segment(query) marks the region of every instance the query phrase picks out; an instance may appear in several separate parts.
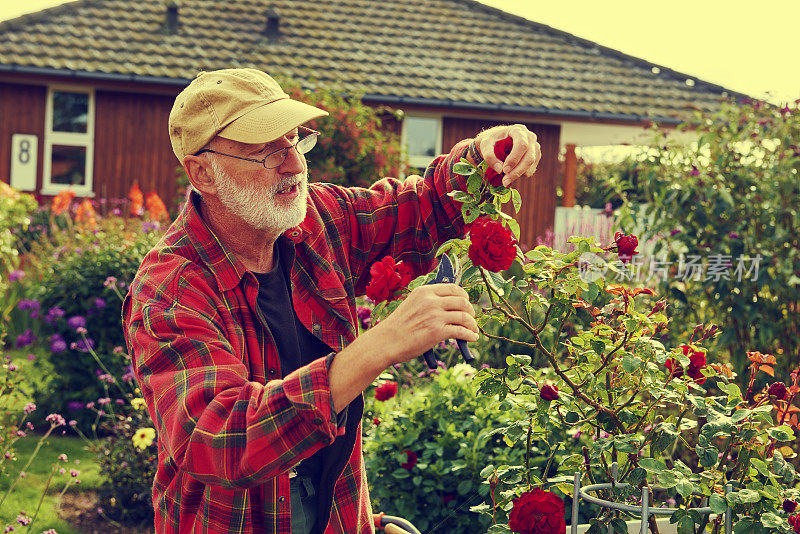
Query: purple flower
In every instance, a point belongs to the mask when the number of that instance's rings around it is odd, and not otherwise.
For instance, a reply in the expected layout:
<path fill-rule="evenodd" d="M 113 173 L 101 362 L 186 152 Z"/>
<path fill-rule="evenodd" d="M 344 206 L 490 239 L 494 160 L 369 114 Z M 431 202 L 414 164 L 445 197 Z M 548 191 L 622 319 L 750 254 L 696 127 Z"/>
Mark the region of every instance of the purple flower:
<path fill-rule="evenodd" d="M 24 299 L 19 302 L 17 306 L 19 310 L 39 310 L 40 304 L 37 300 L 31 299 Z"/>
<path fill-rule="evenodd" d="M 733 239 L 739 239 L 740 237 L 741 236 L 737 233 L 733 231 L 732 231 L 728 234 L 728 238 Z"/>
<path fill-rule="evenodd" d="M 78 315 L 70 317 L 67 322 L 68 326 L 73 329 L 77 329 L 77 328 L 86 326 L 86 320 L 83 316 Z"/>
<path fill-rule="evenodd" d="M 28 354 L 27 359 L 30 361 L 34 361 L 36 357 L 36 355 L 31 353 L 32 354 Z"/>
<path fill-rule="evenodd" d="M 358 306 L 356 312 L 357 310 L 357 316 L 359 320 L 362 327 L 366 329 L 370 326 L 371 320 L 372 311 L 369 307 Z"/>
<path fill-rule="evenodd" d="M 614 213 L 613 207 L 612 203 L 608 202 L 609 203 L 606 203 L 604 208 L 601 213 L 607 217 L 612 217 Z"/>
<path fill-rule="evenodd" d="M 90 338 L 85 338 L 85 340 L 81 339 L 74 343 L 74 349 L 83 352 L 88 352 L 92 349 L 94 349 L 95 345 L 94 341 Z"/>
<path fill-rule="evenodd" d="M 68 404 L 68 408 L 70 412 L 74 412 L 80 410 L 84 408 L 84 404 L 80 401 L 70 401 Z"/>
<path fill-rule="evenodd" d="M 105 300 L 101 298 L 97 298 L 93 301 L 96 309 L 101 309 L 105 308 L 106 304 Z"/>
<path fill-rule="evenodd" d="M 14 282 L 21 279 L 25 276 L 25 272 L 21 270 L 12 270 L 9 274 L 9 280 L 10 282 Z"/>
<path fill-rule="evenodd" d="M 16 348 L 24 347 L 32 344 L 36 342 L 37 340 L 36 336 L 32 333 L 31 329 L 27 329 L 27 330 L 18 336 L 15 344 Z"/>
<path fill-rule="evenodd" d="M 16 364 L 12 363 L 11 362 L 8 366 L 8 370 L 11 372 L 17 371 L 19 368 Z"/>
<path fill-rule="evenodd" d="M 118 208 L 114 208 L 112 211 L 112 215 L 116 216 L 120 216 L 121 214 L 121 210 Z"/>
<path fill-rule="evenodd" d="M 132 383 L 135 377 L 132 367 L 131 365 L 127 366 L 125 372 L 122 376 L 121 378 L 124 382 L 128 383 Z"/>
<path fill-rule="evenodd" d="M 681 233 L 681 230 L 679 229 L 674 229 L 670 232 L 670 236 L 673 236 L 679 233 Z"/>
<path fill-rule="evenodd" d="M 700 175 L 700 171 L 698 169 L 695 165 L 692 165 L 692 170 L 690 173 L 691 176 L 696 176 Z"/>
<path fill-rule="evenodd" d="M 50 348 L 52 353 L 56 354 L 64 351 L 67 349 L 67 345 L 64 339 L 60 335 L 56 333 L 51 336 L 51 344 Z"/>
<path fill-rule="evenodd" d="M 64 310 L 59 307 L 55 306 L 55 307 L 50 308 L 45 318 L 46 324 L 52 325 L 58 319 L 64 316 L 65 314 Z"/>
<path fill-rule="evenodd" d="M 156 231 L 160 229 L 160 223 L 156 222 L 147 221 L 142 224 L 142 231 L 145 232 Z"/>

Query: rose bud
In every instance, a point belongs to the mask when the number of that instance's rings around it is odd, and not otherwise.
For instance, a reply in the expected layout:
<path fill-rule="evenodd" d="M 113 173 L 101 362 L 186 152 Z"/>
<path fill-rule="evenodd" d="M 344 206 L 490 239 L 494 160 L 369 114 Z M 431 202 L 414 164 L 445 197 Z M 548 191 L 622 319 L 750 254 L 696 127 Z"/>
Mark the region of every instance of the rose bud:
<path fill-rule="evenodd" d="M 620 260 L 625 263 L 631 260 L 633 255 L 638 254 L 636 248 L 638 245 L 638 238 L 634 235 L 625 235 L 624 232 L 616 232 L 614 239 L 615 244 L 617 247 L 617 252 Z"/>
<path fill-rule="evenodd" d="M 789 499 L 785 499 L 782 504 L 783 509 L 786 513 L 790 513 L 794 512 L 797 507 L 797 503 L 795 500 Z"/>
<path fill-rule="evenodd" d="M 559 398 L 558 388 L 556 386 L 548 385 L 543 385 L 540 389 L 540 395 L 543 400 L 551 401 L 555 400 Z"/>
<path fill-rule="evenodd" d="M 785 400 L 787 396 L 787 390 L 786 385 L 782 382 L 774 382 L 769 386 L 768 390 L 768 394 L 775 397 L 780 400 Z"/>

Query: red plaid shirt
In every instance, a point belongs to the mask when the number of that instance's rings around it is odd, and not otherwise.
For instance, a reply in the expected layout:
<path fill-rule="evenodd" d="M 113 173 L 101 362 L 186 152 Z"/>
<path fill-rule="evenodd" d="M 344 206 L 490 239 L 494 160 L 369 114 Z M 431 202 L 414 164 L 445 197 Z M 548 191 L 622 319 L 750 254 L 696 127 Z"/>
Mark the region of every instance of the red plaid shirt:
<path fill-rule="evenodd" d="M 355 297 L 364 294 L 371 264 L 388 255 L 404 261 L 419 275 L 431 269 L 438 244 L 465 233 L 459 205 L 446 192 L 465 188 L 464 177 L 452 173 L 452 166 L 465 154 L 468 142 L 460 142 L 448 156 L 440 156 L 427 169 L 425 178 L 383 179 L 367 189 L 310 184 L 307 216 L 301 225 L 284 233 L 296 247 L 291 273 L 293 308 L 304 325 L 335 351 L 281 378 L 278 353 L 257 307 L 258 285 L 254 275 L 225 249 L 200 216 L 193 198 L 141 265 L 122 306 L 124 332 L 138 383 L 158 433 L 158 464 L 153 493 L 157 533 L 290 533 L 290 499 L 289 470 L 322 447 L 331 446 L 320 489 L 320 498 L 331 506 L 326 533 L 365 533 L 374 531 L 361 445 L 362 395 L 349 405 L 346 423 L 340 426 L 331 398 L 327 371 L 336 353 L 354 340 L 356 333 Z"/>

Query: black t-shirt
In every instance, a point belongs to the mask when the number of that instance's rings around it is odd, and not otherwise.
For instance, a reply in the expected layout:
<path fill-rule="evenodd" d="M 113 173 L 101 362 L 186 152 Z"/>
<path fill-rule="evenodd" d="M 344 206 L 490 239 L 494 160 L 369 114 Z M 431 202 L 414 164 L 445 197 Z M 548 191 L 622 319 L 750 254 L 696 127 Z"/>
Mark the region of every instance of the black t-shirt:
<path fill-rule="evenodd" d="M 273 269 L 267 273 L 254 273 L 259 284 L 259 289 L 257 303 L 264 317 L 276 346 L 279 357 L 282 378 L 296 369 L 330 353 L 332 349 L 326 344 L 311 333 L 302 323 L 294 312 L 290 288 L 290 266 L 287 257 L 292 253 L 284 247 L 279 239 L 274 248 L 275 260 Z M 323 461 L 324 447 L 302 462 L 297 469 L 298 474 L 311 477 L 318 485 L 320 478 Z"/>

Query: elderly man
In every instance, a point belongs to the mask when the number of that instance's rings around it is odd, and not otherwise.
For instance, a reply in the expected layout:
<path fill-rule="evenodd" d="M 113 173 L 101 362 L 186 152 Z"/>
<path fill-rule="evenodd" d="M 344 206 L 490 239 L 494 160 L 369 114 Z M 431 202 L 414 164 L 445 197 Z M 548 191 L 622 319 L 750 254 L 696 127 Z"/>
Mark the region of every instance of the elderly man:
<path fill-rule="evenodd" d="M 412 359 L 446 338 L 476 340 L 478 330 L 466 292 L 454 284 L 433 284 L 415 289 L 389 317 L 357 338 L 354 298 L 365 293 L 371 264 L 387 256 L 403 260 L 419 275 L 431 269 L 437 244 L 465 233 L 459 207 L 446 193 L 465 186 L 463 178 L 450 170 L 461 157 L 503 168 L 493 152 L 494 143 L 510 135 L 515 145 L 505 163 L 506 183 L 533 174 L 541 154 L 535 135 L 520 125 L 493 128 L 457 145 L 430 165 L 423 178 L 385 179 L 366 189 L 307 183 L 306 155 L 320 134 L 302 125 L 327 112 L 289 98 L 271 77 L 254 69 L 231 69 L 202 73 L 177 97 L 168 123 L 172 146 L 194 188 L 185 207 L 160 242 L 143 261 L 123 305 L 124 331 L 138 382 L 159 435 L 158 467 L 153 489 L 157 533 L 333 532 L 350 534 L 374 531 L 361 448 L 362 391 L 389 366 Z"/>

